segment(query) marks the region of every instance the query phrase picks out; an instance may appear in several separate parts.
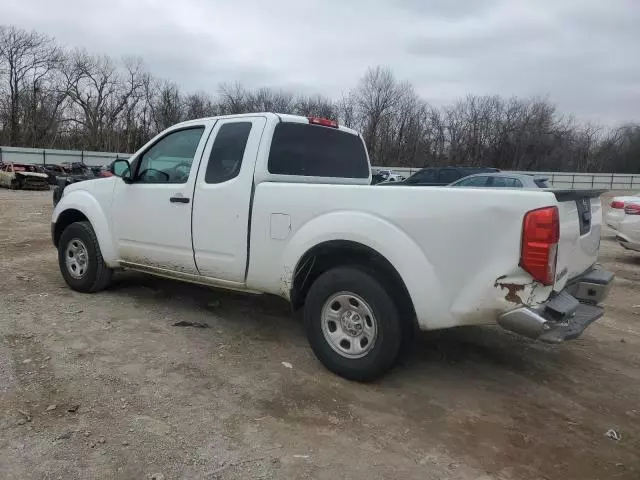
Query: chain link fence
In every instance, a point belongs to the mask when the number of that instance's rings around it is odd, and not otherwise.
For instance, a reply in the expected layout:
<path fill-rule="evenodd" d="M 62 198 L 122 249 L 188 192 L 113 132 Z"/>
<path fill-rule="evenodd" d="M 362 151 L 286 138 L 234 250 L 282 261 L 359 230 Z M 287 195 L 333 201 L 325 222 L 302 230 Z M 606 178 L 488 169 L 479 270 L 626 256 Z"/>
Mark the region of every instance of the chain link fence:
<path fill-rule="evenodd" d="M 589 189 L 632 190 L 637 189 L 640 193 L 640 174 L 593 173 L 567 172 L 548 172 L 526 171 L 513 171 L 513 173 L 526 174 L 532 174 L 547 177 L 549 185 L 554 188 L 571 189 Z M 389 167 L 374 167 L 371 168 L 375 171 L 384 170 L 390 170 L 394 173 L 400 174 L 405 178 L 420 170 L 419 168 Z"/>
<path fill-rule="evenodd" d="M 83 151 L 25 148 L 10 147 L 0 146 L 0 162 L 8 163 L 41 164 L 41 165 L 80 162 L 88 166 L 100 166 L 107 165 L 117 159 L 126 159 L 131 155 L 127 153 Z"/>
<path fill-rule="evenodd" d="M 129 158 L 130 154 L 126 153 L 62 150 L 9 147 L 0 147 L 0 162 L 8 163 L 53 164 L 79 162 L 89 166 L 101 166 L 110 164 L 113 160 Z M 534 174 L 547 177 L 550 185 L 555 188 L 578 189 L 597 188 L 615 190 L 640 190 L 640 174 L 593 173 L 553 172 L 525 172 L 517 171 L 516 173 Z M 390 170 L 401 175 L 406 178 L 421 169 L 416 168 L 390 167 L 374 167 L 373 171 Z"/>

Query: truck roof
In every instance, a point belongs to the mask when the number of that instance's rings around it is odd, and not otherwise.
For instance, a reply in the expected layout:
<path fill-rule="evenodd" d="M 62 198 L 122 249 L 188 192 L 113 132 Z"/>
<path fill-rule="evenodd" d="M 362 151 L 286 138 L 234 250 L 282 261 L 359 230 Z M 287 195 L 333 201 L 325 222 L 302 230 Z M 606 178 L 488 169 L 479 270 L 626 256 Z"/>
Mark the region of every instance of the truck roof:
<path fill-rule="evenodd" d="M 223 119 L 229 119 L 260 116 L 264 116 L 273 120 L 277 121 L 293 123 L 302 123 L 309 124 L 309 119 L 315 117 L 307 117 L 298 115 L 284 114 L 272 112 L 253 112 L 255 113 L 234 114 L 200 118 L 188 120 L 177 124 L 179 126 L 186 126 L 196 124 L 203 121 L 209 121 Z M 356 135 L 360 135 L 358 132 L 350 128 L 338 124 L 338 130 Z"/>

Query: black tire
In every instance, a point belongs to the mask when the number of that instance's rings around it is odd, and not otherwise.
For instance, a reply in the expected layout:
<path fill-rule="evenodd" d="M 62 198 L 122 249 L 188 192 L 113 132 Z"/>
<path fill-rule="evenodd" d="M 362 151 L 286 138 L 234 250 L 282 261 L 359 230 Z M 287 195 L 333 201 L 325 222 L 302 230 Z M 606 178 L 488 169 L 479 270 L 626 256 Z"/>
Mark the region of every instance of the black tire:
<path fill-rule="evenodd" d="M 99 291 L 105 289 L 110 283 L 113 272 L 105 263 L 102 256 L 96 235 L 90 223 L 86 222 L 75 222 L 68 226 L 61 235 L 58 245 L 58 257 L 60 270 L 65 281 L 74 290 L 85 293 L 90 293 Z M 87 265 L 86 270 L 83 275 L 79 278 L 74 277 L 70 272 L 66 264 L 67 246 L 76 239 L 79 239 L 86 246 L 87 256 Z"/>
<path fill-rule="evenodd" d="M 63 193 L 64 187 L 59 186 L 55 186 L 53 192 L 53 206 L 55 207 L 59 202 L 62 197 Z"/>
<path fill-rule="evenodd" d="M 398 354 L 394 362 L 394 365 L 402 365 L 406 363 L 405 361 L 409 358 L 414 346 L 414 342 L 418 328 L 413 320 L 414 316 L 410 309 L 411 308 L 406 308 L 404 312 L 400 314 L 403 320 L 402 325 L 402 335 L 401 342 Z"/>
<path fill-rule="evenodd" d="M 331 269 L 320 276 L 311 286 L 306 299 L 304 309 L 305 326 L 308 340 L 316 356 L 327 369 L 347 379 L 364 382 L 372 381 L 380 377 L 389 370 L 398 356 L 403 334 L 403 330 L 398 309 L 391 295 L 374 274 L 356 266 L 345 266 Z M 364 357 L 349 358 L 337 352 L 326 338 L 322 328 L 322 311 L 325 304 L 332 296 L 341 292 L 349 292 L 358 296 L 367 304 L 373 314 L 377 330 L 377 337 Z"/>

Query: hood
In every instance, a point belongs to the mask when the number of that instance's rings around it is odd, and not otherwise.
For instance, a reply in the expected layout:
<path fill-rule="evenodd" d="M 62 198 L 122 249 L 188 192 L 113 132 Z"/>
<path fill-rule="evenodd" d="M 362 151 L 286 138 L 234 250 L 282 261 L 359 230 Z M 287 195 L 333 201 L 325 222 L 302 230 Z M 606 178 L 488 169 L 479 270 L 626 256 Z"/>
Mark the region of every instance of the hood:
<path fill-rule="evenodd" d="M 61 181 L 65 182 L 67 181 L 71 183 L 79 182 L 88 180 L 92 180 L 101 177 L 97 177 L 93 175 L 83 175 L 71 174 L 69 175 L 57 175 L 56 178 L 59 182 Z"/>
<path fill-rule="evenodd" d="M 48 175 L 44 173 L 30 172 L 12 172 L 18 175 L 32 177 L 37 177 L 41 178 L 48 179 Z"/>
<path fill-rule="evenodd" d="M 92 192 L 105 189 L 112 189 L 114 182 L 117 177 L 101 177 L 93 178 L 79 182 L 72 183 L 66 186 L 65 191 L 69 193 L 75 191 L 85 191 Z"/>

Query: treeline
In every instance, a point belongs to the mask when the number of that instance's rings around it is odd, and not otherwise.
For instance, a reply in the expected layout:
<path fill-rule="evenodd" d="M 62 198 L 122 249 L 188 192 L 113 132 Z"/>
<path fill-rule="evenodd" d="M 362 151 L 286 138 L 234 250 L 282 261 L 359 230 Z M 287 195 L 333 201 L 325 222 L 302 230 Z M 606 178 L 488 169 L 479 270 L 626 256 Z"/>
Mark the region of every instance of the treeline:
<path fill-rule="evenodd" d="M 90 54 L 83 50 L 67 50 L 45 35 L 8 26 L 0 26 L 0 145 L 132 152 L 161 130 L 179 121 L 213 115 L 268 111 L 330 118 L 362 132 L 374 164 L 383 166 L 412 166 L 459 164 L 493 166 L 503 169 L 640 173 L 640 124 L 630 124 L 611 129 L 581 123 L 558 112 L 554 105 L 543 99 L 504 98 L 497 96 L 469 96 L 452 105 L 436 108 L 418 96 L 410 83 L 398 81 L 389 69 L 377 67 L 368 70 L 357 85 L 338 99 L 305 95 L 271 88 L 247 89 L 238 83 L 220 84 L 214 92 L 184 92 L 170 80 L 154 78 L 144 67 L 142 60 L 133 58 L 117 61 L 107 56 Z"/>

